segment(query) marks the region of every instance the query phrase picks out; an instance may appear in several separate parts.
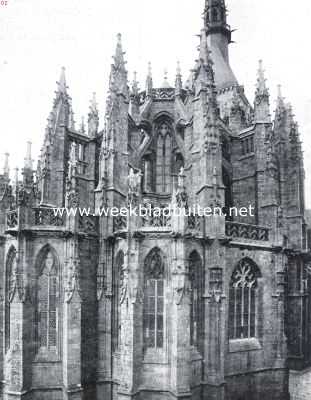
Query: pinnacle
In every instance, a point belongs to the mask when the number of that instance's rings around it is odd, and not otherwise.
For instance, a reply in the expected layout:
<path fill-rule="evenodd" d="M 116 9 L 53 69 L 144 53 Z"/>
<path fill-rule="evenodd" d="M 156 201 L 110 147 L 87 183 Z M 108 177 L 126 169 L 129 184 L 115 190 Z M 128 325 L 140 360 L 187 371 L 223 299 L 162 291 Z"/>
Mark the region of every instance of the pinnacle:
<path fill-rule="evenodd" d="M 124 56 L 125 52 L 123 52 L 122 43 L 122 35 L 119 33 L 117 36 L 117 44 L 116 49 L 114 57 L 113 55 L 114 63 L 115 67 L 120 68 L 118 67 L 123 67 L 124 69 L 125 63 Z"/>
<path fill-rule="evenodd" d="M 97 105 L 96 92 L 93 92 L 92 97 L 90 101 L 90 110 L 94 112 L 97 112 Z"/>
<path fill-rule="evenodd" d="M 176 76 L 181 76 L 181 70 L 180 61 L 177 61 Z"/>
<path fill-rule="evenodd" d="M 151 78 L 152 78 L 152 65 L 150 61 L 148 64 L 148 75 L 147 76 Z"/>
<path fill-rule="evenodd" d="M 164 71 L 164 79 L 162 85 L 163 88 L 169 88 L 171 87 L 168 81 L 168 72 L 166 68 Z"/>
<path fill-rule="evenodd" d="M 176 79 L 175 83 L 176 91 L 176 95 L 180 95 L 182 90 L 182 81 L 181 68 L 179 60 L 177 63 L 176 74 Z"/>
<path fill-rule="evenodd" d="M 138 72 L 134 71 L 133 76 L 132 89 L 132 93 L 135 95 L 137 95 L 139 91 L 139 89 L 137 77 L 137 73 Z"/>
<path fill-rule="evenodd" d="M 58 82 L 57 81 L 58 87 L 58 92 L 66 94 L 67 92 L 66 80 L 65 71 L 65 67 L 62 67 L 61 70 L 60 78 Z"/>
<path fill-rule="evenodd" d="M 263 67 L 263 61 L 261 60 L 259 60 L 259 65 L 257 75 L 256 94 L 256 96 L 260 96 L 264 95 L 268 96 L 269 94 L 267 86 L 266 87 L 265 71 Z"/>
<path fill-rule="evenodd" d="M 152 71 L 151 62 L 149 62 L 148 65 L 148 70 L 146 82 L 146 90 L 147 96 L 151 96 L 153 87 Z"/>
<path fill-rule="evenodd" d="M 281 107 L 282 109 L 285 106 L 284 101 L 284 97 L 282 95 L 282 86 L 279 84 L 277 88 L 277 101 L 276 99 L 277 105 L 277 109 Z"/>
<path fill-rule="evenodd" d="M 4 166 L 3 171 L 4 175 L 10 176 L 9 175 L 10 170 L 9 167 L 9 153 L 5 153 L 4 156 L 5 156 L 4 161 Z"/>
<path fill-rule="evenodd" d="M 32 142 L 30 141 L 28 141 L 27 144 L 26 156 L 24 160 L 24 167 L 30 169 L 34 168 L 33 167 L 32 152 Z"/>

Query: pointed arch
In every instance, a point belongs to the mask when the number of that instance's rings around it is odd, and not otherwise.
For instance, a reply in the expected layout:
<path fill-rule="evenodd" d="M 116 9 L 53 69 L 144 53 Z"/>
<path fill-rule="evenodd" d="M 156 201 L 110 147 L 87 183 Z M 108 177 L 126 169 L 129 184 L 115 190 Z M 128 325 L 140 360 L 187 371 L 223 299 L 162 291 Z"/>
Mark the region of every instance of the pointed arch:
<path fill-rule="evenodd" d="M 143 320 L 144 346 L 145 349 L 149 348 L 158 349 L 163 348 L 164 344 L 164 299 L 165 295 L 164 278 L 165 271 L 163 254 L 159 248 L 157 247 L 151 250 L 145 259 L 144 266 L 144 316 Z"/>
<path fill-rule="evenodd" d="M 166 120 L 160 120 L 157 124 L 157 134 L 156 138 L 157 142 L 156 149 L 156 186 L 157 192 L 162 193 L 171 193 L 171 168 L 172 146 L 172 127 L 170 122 Z"/>
<path fill-rule="evenodd" d="M 16 267 L 17 257 L 17 251 L 15 247 L 11 246 L 7 254 L 6 260 L 5 279 L 5 352 L 10 348 L 11 320 L 11 301 L 14 294 L 15 288 L 15 278 L 14 276 Z"/>
<path fill-rule="evenodd" d="M 115 257 L 115 261 L 113 269 L 113 275 L 112 273 L 113 280 L 112 284 L 113 288 L 112 311 L 112 351 L 113 353 L 117 351 L 120 345 L 121 339 L 121 290 L 123 285 L 124 275 L 124 253 L 121 249 Z"/>
<path fill-rule="evenodd" d="M 200 350 L 201 348 L 203 338 L 204 326 L 203 322 L 204 320 L 204 305 L 202 300 L 203 296 L 204 284 L 204 275 L 202 259 L 197 251 L 193 250 L 189 256 L 189 279 L 191 292 L 190 295 L 190 344 Z"/>
<path fill-rule="evenodd" d="M 47 244 L 38 252 L 35 265 L 36 269 L 36 317 L 35 321 L 36 331 L 36 337 L 37 351 L 41 351 L 58 352 L 59 344 L 60 305 L 60 265 L 57 253 L 53 247 Z"/>
<path fill-rule="evenodd" d="M 229 339 L 241 339 L 256 338 L 258 335 L 258 323 L 260 319 L 259 312 L 259 298 L 260 292 L 259 287 L 261 275 L 260 269 L 254 261 L 249 258 L 242 258 L 234 269 L 231 277 L 229 291 Z"/>

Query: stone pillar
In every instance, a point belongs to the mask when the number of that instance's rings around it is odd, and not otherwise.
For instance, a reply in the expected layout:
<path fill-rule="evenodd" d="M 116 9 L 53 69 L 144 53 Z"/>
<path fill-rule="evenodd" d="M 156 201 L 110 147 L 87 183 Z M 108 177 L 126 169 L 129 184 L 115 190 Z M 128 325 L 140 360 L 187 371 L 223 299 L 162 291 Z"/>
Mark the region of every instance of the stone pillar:
<path fill-rule="evenodd" d="M 224 361 L 225 339 L 226 330 L 225 329 L 225 297 L 223 294 L 223 270 L 222 265 L 224 258 L 224 250 L 215 242 L 212 247 L 206 251 L 205 268 L 206 284 L 205 303 L 206 307 L 205 316 L 205 342 L 204 349 L 205 359 L 204 382 L 204 400 L 224 400 Z M 206 259 L 211 266 L 208 270 L 207 266 Z"/>
<path fill-rule="evenodd" d="M 5 356 L 5 379 L 4 400 L 18 400 L 29 399 L 29 389 L 31 385 L 31 370 L 29 364 L 31 358 L 32 344 L 31 338 L 32 324 L 32 311 L 30 305 L 26 280 L 25 279 L 25 263 L 23 247 L 24 242 L 23 238 L 19 238 L 18 249 L 15 260 L 12 266 L 12 283 L 9 290 L 10 314 L 10 346 Z"/>
<path fill-rule="evenodd" d="M 171 310 L 171 369 L 171 390 L 176 396 L 176 398 L 191 399 L 190 381 L 191 377 L 190 360 L 190 299 L 189 270 L 186 261 L 186 255 L 184 238 L 180 237 L 175 239 L 172 244 L 173 248 L 172 287 L 173 292 Z"/>
<path fill-rule="evenodd" d="M 100 254 L 97 275 L 97 302 L 98 307 L 97 324 L 98 343 L 97 348 L 98 355 L 97 372 L 97 400 L 101 400 L 106 397 L 111 398 L 112 384 L 112 364 L 111 360 L 112 354 L 111 326 L 112 310 L 112 268 L 114 267 L 113 256 L 113 242 L 106 239 L 100 243 Z"/>
<path fill-rule="evenodd" d="M 83 391 L 81 383 L 81 305 L 82 301 L 81 297 L 79 280 L 80 276 L 80 265 L 78 251 L 78 240 L 75 236 L 67 242 L 67 260 L 65 264 L 65 269 L 64 273 L 66 278 L 65 284 L 63 322 L 63 390 L 64 400 L 82 400 L 83 396 Z"/>
<path fill-rule="evenodd" d="M 273 296 L 274 300 L 276 317 L 277 321 L 276 330 L 276 349 L 275 368 L 282 369 L 284 370 L 283 382 L 280 382 L 280 386 L 281 386 L 277 400 L 289 400 L 290 396 L 289 397 L 288 378 L 288 372 L 286 364 L 287 356 L 287 340 L 285 334 L 285 271 L 286 255 L 280 253 L 275 256 L 275 262 L 276 284 L 276 288 L 275 293 Z"/>
<path fill-rule="evenodd" d="M 140 240 L 137 238 L 129 238 L 128 243 L 128 250 L 125 256 L 124 274 L 120 300 L 121 304 L 121 342 L 120 347 L 121 351 L 120 360 L 121 371 L 120 380 L 120 384 L 118 392 L 118 400 L 134 399 L 139 385 L 139 373 L 143 356 L 143 340 L 142 336 L 143 308 L 142 302 L 143 298 L 142 285 L 142 275 L 139 269 L 139 254 Z"/>
<path fill-rule="evenodd" d="M 121 373 L 118 394 L 118 400 L 123 400 L 134 399 L 139 386 L 140 378 L 139 373 L 141 368 L 143 357 L 143 289 L 143 278 L 140 266 L 140 253 L 141 237 L 137 231 L 141 223 L 139 216 L 129 216 L 127 223 L 127 251 L 125 255 L 125 263 L 123 271 L 123 278 L 120 301 L 121 305 L 121 341 L 120 348 L 121 352 L 120 359 Z M 141 176 L 140 172 L 135 174 L 133 170 L 130 170 L 129 178 L 128 201 L 128 205 L 134 207 L 140 204 L 141 198 L 140 192 L 141 182 Z"/>

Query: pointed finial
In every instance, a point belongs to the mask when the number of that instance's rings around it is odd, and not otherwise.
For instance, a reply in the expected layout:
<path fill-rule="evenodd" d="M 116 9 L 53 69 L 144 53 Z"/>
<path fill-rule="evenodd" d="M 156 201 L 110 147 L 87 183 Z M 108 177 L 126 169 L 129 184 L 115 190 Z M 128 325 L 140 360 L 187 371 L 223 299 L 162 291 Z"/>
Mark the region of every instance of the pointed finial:
<path fill-rule="evenodd" d="M 132 91 L 133 95 L 137 95 L 139 92 L 139 88 L 137 78 L 137 73 L 135 70 L 133 74 Z"/>
<path fill-rule="evenodd" d="M 9 153 L 5 153 L 4 156 L 4 166 L 3 171 L 4 175 L 9 176 L 10 169 L 9 168 Z"/>
<path fill-rule="evenodd" d="M 62 67 L 61 70 L 60 78 L 58 82 L 57 81 L 58 87 L 59 92 L 64 93 L 68 92 L 67 91 L 66 80 L 65 71 L 65 67 Z"/>
<path fill-rule="evenodd" d="M 91 112 L 95 112 L 99 111 L 97 109 L 97 103 L 96 92 L 93 92 L 92 97 L 90 101 L 90 110 Z"/>
<path fill-rule="evenodd" d="M 15 182 L 15 186 L 18 186 L 19 180 L 19 169 L 17 166 L 15 169 L 15 180 L 14 178 Z"/>
<path fill-rule="evenodd" d="M 81 118 L 80 131 L 82 134 L 85 134 L 85 119 L 83 115 Z"/>
<path fill-rule="evenodd" d="M 282 86 L 279 84 L 277 87 L 277 99 L 276 101 L 277 105 L 277 109 L 282 108 L 284 108 L 285 107 L 284 98 L 282 94 Z"/>
<path fill-rule="evenodd" d="M 90 104 L 88 116 L 88 134 L 91 138 L 96 136 L 98 132 L 99 122 L 99 114 L 97 106 L 96 95 L 94 91 L 93 94 L 91 101 L 90 99 Z"/>
<path fill-rule="evenodd" d="M 148 65 L 148 71 L 146 83 L 146 92 L 147 96 L 152 96 L 153 82 L 152 73 L 152 69 L 151 62 L 149 62 Z"/>
<path fill-rule="evenodd" d="M 181 62 L 177 61 L 176 76 L 175 86 L 176 90 L 176 94 L 177 96 L 181 94 L 182 88 L 182 81 L 181 68 L 180 63 Z"/>
<path fill-rule="evenodd" d="M 164 77 L 162 87 L 165 88 L 170 88 L 170 86 L 168 80 L 168 71 L 165 67 L 164 72 Z"/>
<path fill-rule="evenodd" d="M 148 77 L 152 78 L 152 65 L 150 61 L 148 64 Z"/>
<path fill-rule="evenodd" d="M 27 144 L 26 156 L 24 160 L 24 167 L 32 170 L 33 166 L 32 154 L 32 142 L 30 141 L 28 141 Z"/>
<path fill-rule="evenodd" d="M 259 60 L 259 65 L 257 75 L 257 79 L 255 95 L 254 104 L 254 118 L 255 122 L 266 123 L 270 123 L 271 121 L 269 102 L 269 91 L 266 85 L 266 80 L 264 75 L 263 62 L 262 60 Z"/>
<path fill-rule="evenodd" d="M 176 75 L 179 76 L 181 76 L 181 68 L 180 61 L 177 61 Z"/>
<path fill-rule="evenodd" d="M 117 36 L 117 44 L 115 54 L 113 57 L 116 68 L 120 68 L 120 67 L 124 68 L 125 66 L 124 54 L 122 46 L 122 37 L 121 33 L 118 33 Z"/>

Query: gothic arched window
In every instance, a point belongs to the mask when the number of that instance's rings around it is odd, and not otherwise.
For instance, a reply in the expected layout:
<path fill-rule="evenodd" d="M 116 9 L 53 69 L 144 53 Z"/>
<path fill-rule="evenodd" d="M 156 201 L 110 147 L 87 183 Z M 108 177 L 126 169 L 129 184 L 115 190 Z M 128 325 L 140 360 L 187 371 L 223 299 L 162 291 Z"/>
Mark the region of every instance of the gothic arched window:
<path fill-rule="evenodd" d="M 190 255 L 189 260 L 189 276 L 191 293 L 190 310 L 190 345 L 200 348 L 200 343 L 203 333 L 204 310 L 202 297 L 203 295 L 203 284 L 204 280 L 202 264 L 201 258 L 197 252 L 193 251 Z"/>
<path fill-rule="evenodd" d="M 113 301 L 112 308 L 113 306 L 112 315 L 112 351 L 115 352 L 118 348 L 120 344 L 121 330 L 121 292 L 123 283 L 124 267 L 124 255 L 123 251 L 120 251 L 117 256 L 115 265 L 113 271 Z"/>
<path fill-rule="evenodd" d="M 181 153 L 177 153 L 175 157 L 175 170 L 177 174 L 179 174 L 182 167 L 183 168 L 184 166 L 184 159 Z"/>
<path fill-rule="evenodd" d="M 147 154 L 143 159 L 143 191 L 146 192 L 152 192 L 154 191 L 153 176 L 153 159 L 151 154 Z"/>
<path fill-rule="evenodd" d="M 143 321 L 144 339 L 144 348 L 163 348 L 164 340 L 164 264 L 160 249 L 156 248 L 150 252 L 145 261 L 144 270 L 144 317 Z"/>
<path fill-rule="evenodd" d="M 159 125 L 158 129 L 157 146 L 157 151 L 156 174 L 156 186 L 157 192 L 164 193 L 171 193 L 171 163 L 172 145 L 172 141 L 170 133 L 170 128 L 168 124 L 163 122 Z"/>
<path fill-rule="evenodd" d="M 10 326 L 11 322 L 11 308 L 10 303 L 11 303 L 15 288 L 16 270 L 16 249 L 11 249 L 7 258 L 6 273 L 6 282 L 5 305 L 5 350 L 7 351 L 10 346 L 10 336 L 11 330 Z"/>
<path fill-rule="evenodd" d="M 38 345 L 40 349 L 45 349 L 55 351 L 57 350 L 58 342 L 58 334 L 57 336 L 59 320 L 59 281 L 57 260 L 51 251 L 48 251 L 42 259 L 40 266 L 40 273 L 38 277 L 37 310 L 38 336 Z"/>
<path fill-rule="evenodd" d="M 244 259 L 239 262 L 232 275 L 230 283 L 229 296 L 229 339 L 238 339 L 255 338 L 258 333 L 258 321 L 259 315 L 258 308 L 259 298 L 258 300 L 259 279 L 261 275 L 259 270 L 255 263 L 249 259 Z"/>

